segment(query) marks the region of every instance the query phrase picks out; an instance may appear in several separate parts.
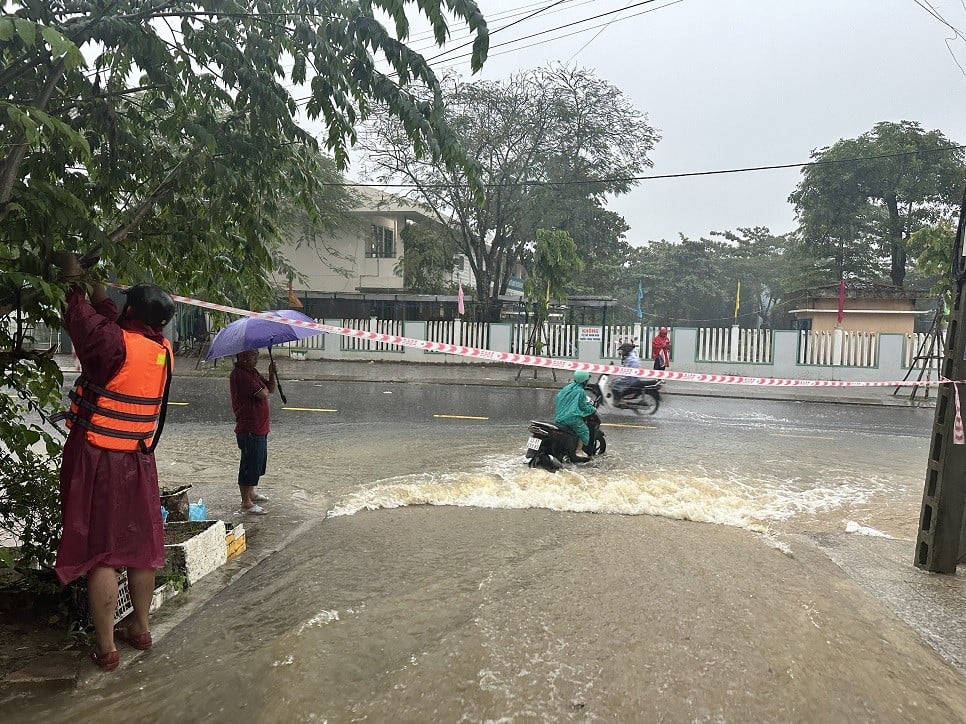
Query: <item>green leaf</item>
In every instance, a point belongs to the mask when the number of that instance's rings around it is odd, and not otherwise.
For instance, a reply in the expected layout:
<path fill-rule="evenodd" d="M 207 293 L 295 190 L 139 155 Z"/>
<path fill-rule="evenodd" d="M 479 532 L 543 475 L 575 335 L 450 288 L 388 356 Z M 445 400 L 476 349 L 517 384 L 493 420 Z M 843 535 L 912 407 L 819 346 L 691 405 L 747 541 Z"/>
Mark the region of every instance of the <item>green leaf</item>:
<path fill-rule="evenodd" d="M 17 34 L 21 39 L 25 46 L 29 48 L 35 46 L 37 35 L 37 25 L 31 21 L 21 18 L 15 18 L 14 23 Z"/>

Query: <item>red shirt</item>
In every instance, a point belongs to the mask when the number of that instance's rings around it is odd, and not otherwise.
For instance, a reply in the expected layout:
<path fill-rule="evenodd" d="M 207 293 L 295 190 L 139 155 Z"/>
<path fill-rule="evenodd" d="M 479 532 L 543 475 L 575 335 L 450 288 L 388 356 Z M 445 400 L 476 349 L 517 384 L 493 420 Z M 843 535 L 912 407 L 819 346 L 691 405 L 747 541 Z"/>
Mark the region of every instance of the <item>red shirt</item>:
<path fill-rule="evenodd" d="M 230 388 L 232 407 L 236 419 L 235 434 L 244 434 L 267 435 L 270 429 L 270 406 L 268 397 L 261 399 L 257 396 L 260 391 L 268 388 L 268 381 L 253 367 L 243 366 L 236 362 L 230 376 Z"/>

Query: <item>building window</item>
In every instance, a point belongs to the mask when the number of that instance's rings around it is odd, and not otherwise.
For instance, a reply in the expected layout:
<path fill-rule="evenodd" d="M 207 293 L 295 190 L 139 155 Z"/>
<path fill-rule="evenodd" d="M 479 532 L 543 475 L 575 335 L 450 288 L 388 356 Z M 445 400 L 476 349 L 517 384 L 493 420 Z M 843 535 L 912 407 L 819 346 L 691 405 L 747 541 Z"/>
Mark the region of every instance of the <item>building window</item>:
<path fill-rule="evenodd" d="M 369 258 L 391 258 L 395 256 L 394 232 L 393 229 L 376 225 L 372 225 L 372 235 L 366 256 Z"/>

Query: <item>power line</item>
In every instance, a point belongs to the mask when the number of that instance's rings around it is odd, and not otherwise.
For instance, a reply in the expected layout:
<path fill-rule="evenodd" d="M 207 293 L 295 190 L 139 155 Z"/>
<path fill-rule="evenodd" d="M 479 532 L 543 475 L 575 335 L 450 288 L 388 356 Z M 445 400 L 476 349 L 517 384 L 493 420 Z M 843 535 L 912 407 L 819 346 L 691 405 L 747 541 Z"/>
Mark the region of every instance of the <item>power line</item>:
<path fill-rule="evenodd" d="M 492 21 L 516 18 L 527 13 L 531 9 L 542 6 L 541 2 L 511 10 L 490 14 L 485 17 L 488 24 Z M 569 10 L 587 4 L 598 2 L 600 0 L 580 0 L 576 2 L 571 0 L 572 4 L 568 7 L 543 12 L 544 17 Z M 421 44 L 434 39 L 434 31 L 430 30 L 410 37 L 410 41 Z M 440 47 L 433 41 L 419 48 L 413 47 L 418 52 L 426 51 Z M 453 42 L 466 40 L 473 37 L 470 33 L 463 37 L 461 32 L 461 38 L 452 38 Z"/>
<path fill-rule="evenodd" d="M 966 37 L 957 27 L 953 25 L 927 0 L 912 0 L 915 4 L 936 20 L 948 28 L 953 32 L 953 37 L 945 39 L 945 44 L 950 55 L 957 66 L 964 75 L 966 75 L 966 70 L 956 56 L 950 43 L 958 39 L 966 41 Z M 963 3 L 965 10 L 966 8 L 966 3 Z"/>
<path fill-rule="evenodd" d="M 930 149 L 839 159 L 823 159 L 814 161 L 713 170 L 637 176 L 604 178 L 591 180 L 569 181 L 542 181 L 538 180 L 482 184 L 488 188 L 498 188 L 528 186 L 551 187 L 585 185 L 597 185 L 606 183 L 631 182 L 722 175 L 818 166 L 887 159 L 964 150 L 966 145 L 955 145 Z M 321 185 L 366 188 L 423 188 L 427 189 L 452 188 L 453 184 L 380 183 L 345 182 L 341 183 L 329 182 Z"/>
<path fill-rule="evenodd" d="M 543 35 L 623 12 L 627 10 L 656 2 L 659 0 L 642 0 L 634 4 L 597 14 L 551 28 L 526 35 L 489 46 L 489 50 L 518 43 Z M 491 32 L 491 36 L 514 25 L 529 19 L 558 5 L 568 0 L 558 0 L 558 2 L 545 6 L 521 19 Z M 506 51 L 511 52 L 524 49 L 535 45 L 560 39 L 576 34 L 589 31 L 602 26 L 594 26 L 575 32 Z M 674 0 L 667 5 L 638 12 L 623 18 L 611 19 L 605 26 L 618 20 L 626 20 L 682 2 L 684 0 Z M 425 60 L 427 64 L 444 56 L 471 45 L 473 41 L 469 41 Z M 440 66 L 446 67 L 450 64 L 472 56 L 472 53 L 466 53 L 458 57 L 445 60 Z M 305 105 L 311 100 L 312 96 L 295 99 L 297 105 Z M 389 72 L 390 77 L 398 74 Z"/>
<path fill-rule="evenodd" d="M 627 10 L 657 2 L 657 0 L 642 0 L 632 5 L 627 5 L 622 8 L 611 10 L 554 27 L 490 46 L 491 49 L 520 42 L 543 35 L 572 27 L 588 22 L 623 12 Z M 627 20 L 648 11 L 643 11 L 620 19 Z M 433 60 L 441 56 L 437 56 L 428 60 Z M 470 56 L 464 54 L 461 58 Z M 594 28 L 588 28 L 583 31 L 589 30 Z M 453 51 L 457 50 L 460 48 L 454 48 Z M 616 19 L 609 21 L 613 23 Z"/>
<path fill-rule="evenodd" d="M 577 35 L 599 28 L 604 28 L 610 25 L 618 19 L 615 19 L 602 24 L 585 28 L 515 48 L 510 48 L 504 51 L 496 53 L 488 53 L 488 58 L 506 54 L 523 50 Z M 665 5 L 641 11 L 632 15 L 622 18 L 618 20 L 628 20 L 635 17 L 664 9 L 685 1 L 683 0 L 673 0 Z M 469 55 L 465 55 L 452 59 L 443 63 L 441 67 L 454 67 L 456 62 L 469 57 Z M 518 41 L 508 41 L 493 47 L 500 47 L 504 45 L 508 45 Z"/>
<path fill-rule="evenodd" d="M 544 6 L 525 16 L 517 20 L 499 28 L 489 33 L 490 37 L 543 13 L 570 0 L 558 0 L 548 5 Z M 446 55 L 471 45 L 475 41 L 471 40 L 446 51 L 424 60 L 427 64 Z"/>
<path fill-rule="evenodd" d="M 569 63 L 595 40 L 614 22 L 618 19 L 619 14 L 602 26 L 594 36 L 587 41 L 574 53 L 567 59 L 566 63 Z M 631 4 L 632 0 L 627 0 L 622 11 L 627 9 L 630 4 Z"/>

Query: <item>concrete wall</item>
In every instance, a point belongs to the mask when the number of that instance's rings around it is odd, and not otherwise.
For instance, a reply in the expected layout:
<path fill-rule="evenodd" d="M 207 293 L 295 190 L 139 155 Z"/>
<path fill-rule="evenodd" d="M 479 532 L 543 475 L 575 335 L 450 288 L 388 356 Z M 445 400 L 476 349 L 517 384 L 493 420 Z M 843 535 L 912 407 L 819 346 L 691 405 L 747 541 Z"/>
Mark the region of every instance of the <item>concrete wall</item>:
<path fill-rule="evenodd" d="M 906 336 L 901 334 L 880 334 L 875 366 L 798 365 L 798 332 L 789 330 L 774 331 L 773 361 L 769 364 L 722 361 L 716 362 L 697 361 L 698 333 L 697 328 L 674 328 L 672 332 L 673 351 L 671 369 L 684 372 L 778 378 L 855 381 L 898 381 L 905 377 L 907 370 L 902 363 Z M 331 334 L 302 341 L 299 346 L 307 349 L 307 359 L 360 360 L 382 360 L 456 364 L 479 363 L 480 359 L 429 352 L 416 348 L 382 349 L 345 349 L 344 337 Z M 618 364 L 614 357 L 601 354 L 601 343 L 594 341 L 580 343 L 576 359 L 589 363 Z M 509 353 L 512 324 L 490 324 L 490 350 Z M 425 339 L 426 324 L 422 322 L 406 322 L 403 326 L 403 336 L 414 339 Z M 326 324 L 342 327 L 342 320 L 324 320 Z"/>

